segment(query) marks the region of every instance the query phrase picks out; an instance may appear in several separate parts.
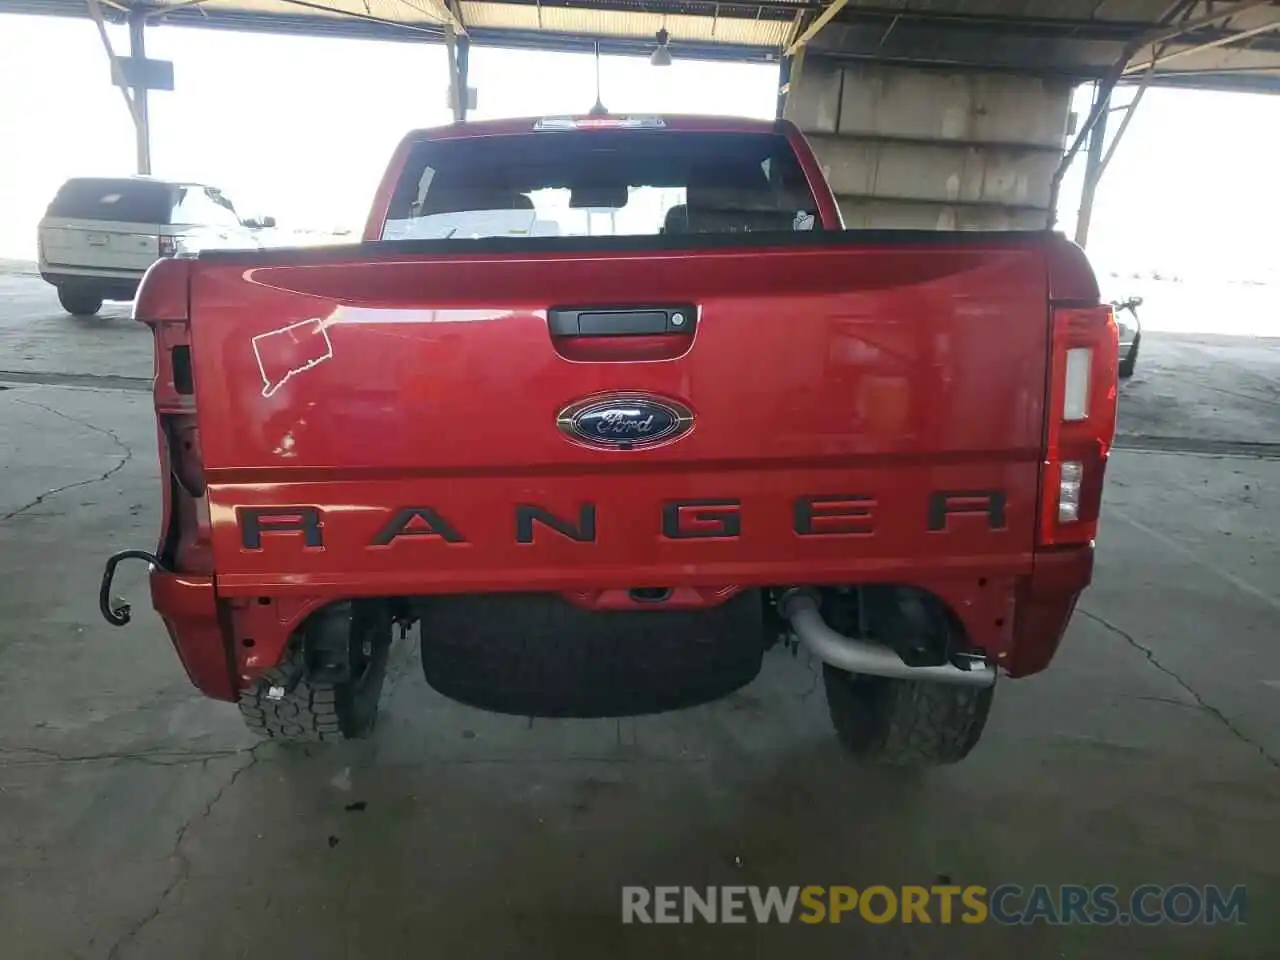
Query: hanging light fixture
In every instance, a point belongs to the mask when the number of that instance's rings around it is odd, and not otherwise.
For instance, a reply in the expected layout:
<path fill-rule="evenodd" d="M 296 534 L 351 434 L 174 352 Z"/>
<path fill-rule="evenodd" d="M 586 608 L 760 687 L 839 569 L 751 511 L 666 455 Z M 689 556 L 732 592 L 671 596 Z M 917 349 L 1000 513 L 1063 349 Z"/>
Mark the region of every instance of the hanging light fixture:
<path fill-rule="evenodd" d="M 664 27 L 657 32 L 656 37 L 657 45 L 650 58 L 651 65 L 658 67 L 664 67 L 672 65 L 672 58 L 669 45 L 670 39 L 668 31 Z"/>
<path fill-rule="evenodd" d="M 597 96 L 595 103 L 589 112 L 589 116 L 603 116 L 607 115 L 609 111 L 602 102 L 601 90 L 600 67 L 600 44 L 598 40 L 594 42 L 595 76 L 595 83 Z"/>

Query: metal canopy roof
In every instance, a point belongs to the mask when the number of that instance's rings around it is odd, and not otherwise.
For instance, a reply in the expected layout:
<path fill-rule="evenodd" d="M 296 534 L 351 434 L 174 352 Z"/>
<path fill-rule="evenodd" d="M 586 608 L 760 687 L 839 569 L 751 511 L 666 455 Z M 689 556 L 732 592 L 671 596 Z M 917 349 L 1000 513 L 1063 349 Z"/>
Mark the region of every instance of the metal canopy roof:
<path fill-rule="evenodd" d="M 1280 92 L 1280 0 L 1021 0 L 732 0 L 278 0 L 103 0 L 109 15 L 123 19 L 129 8 L 145 8 L 152 22 L 216 28 L 408 40 L 442 41 L 450 23 L 480 44 L 557 49 L 587 49 L 597 39 L 605 52 L 648 53 L 660 28 L 668 30 L 676 57 L 777 61 L 820 20 L 826 23 L 811 37 L 810 52 L 857 61 L 1065 76 L 1084 80 L 1104 77 L 1122 55 L 1130 55 L 1127 82 L 1141 79 L 1154 54 L 1158 60 L 1150 84 Z M 0 0 L 0 12 L 87 16 L 86 0 Z M 1159 29 L 1180 26 L 1188 31 L 1153 44 L 1141 42 Z"/>
<path fill-rule="evenodd" d="M 809 50 L 852 59 L 945 67 L 969 67 L 1037 75 L 1057 75 L 1087 79 L 1100 79 L 1126 58 L 1125 82 L 1140 82 L 1154 59 L 1155 67 L 1148 82 L 1159 85 L 1280 92 L 1280 1 L 1250 0 L 1232 3 L 1207 0 L 892 0 L 853 0 L 814 38 Z"/>

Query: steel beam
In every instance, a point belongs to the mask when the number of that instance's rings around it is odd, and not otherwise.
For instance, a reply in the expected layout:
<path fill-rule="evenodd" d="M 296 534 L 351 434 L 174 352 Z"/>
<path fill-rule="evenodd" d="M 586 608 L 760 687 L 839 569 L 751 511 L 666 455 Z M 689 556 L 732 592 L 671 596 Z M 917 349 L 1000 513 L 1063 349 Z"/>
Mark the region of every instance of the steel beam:
<path fill-rule="evenodd" d="M 1142 42 L 1135 48 L 1134 53 L 1146 46 L 1152 45 L 1176 38 L 1203 28 L 1221 23 L 1249 10 L 1271 4 L 1273 0 L 1245 0 L 1226 9 L 1221 9 L 1197 18 L 1187 20 L 1152 32 L 1141 38 Z M 1239 33 L 1232 36 L 1239 37 Z"/>
<path fill-rule="evenodd" d="M 1234 33 L 1227 36 L 1180 48 L 1168 53 L 1157 53 L 1147 60 L 1129 65 L 1125 70 L 1125 76 L 1138 73 L 1158 64 L 1163 64 L 1171 60 L 1212 49 L 1225 46 L 1262 34 L 1280 29 L 1280 20 Z"/>
<path fill-rule="evenodd" d="M 1091 217 L 1097 188 L 1155 74 L 1156 58 L 1160 58 L 1169 41 L 1158 47 L 1153 47 L 1156 56 L 1149 63 L 1135 94 L 1122 108 L 1111 107 L 1111 97 L 1115 86 L 1107 91 L 1105 102 L 1099 105 L 1095 100 L 1095 108 L 1102 107 L 1090 136 L 1084 183 L 1076 230 L 1076 244 L 1085 248 L 1091 223 Z M 1108 115 L 1115 109 L 1124 110 L 1121 122 L 1109 146 L 1104 151 Z M 1188 20 L 1196 5 L 1195 0 L 1172 6 L 1166 16 L 1182 15 L 1183 23 Z M 1126 68 L 1127 75 L 1131 68 Z"/>
<path fill-rule="evenodd" d="M 1138 52 L 1151 46 L 1157 59 L 1163 51 L 1162 44 L 1196 29 L 1229 19 L 1249 9 L 1271 3 L 1271 0 L 1247 0 L 1226 10 L 1191 19 L 1185 17 L 1177 23 L 1160 27 L 1126 44 L 1121 54 L 1100 81 L 1097 97 L 1088 117 L 1064 156 L 1051 182 L 1048 227 L 1055 227 L 1062 180 L 1079 150 L 1094 128 L 1107 114 L 1111 94 L 1124 76 L 1126 70 Z M 1154 73 L 1154 65 L 1150 65 L 1138 94 L 1130 105 L 1117 136 L 1126 128 L 1136 106 Z M 1105 167 L 1115 149 L 1114 141 L 1112 148 L 1101 160 L 1101 167 Z M 1173 16 L 1181 8 L 1176 4 L 1170 10 Z M 1195 6 L 1189 4 L 1185 9 L 1188 14 Z"/>
<path fill-rule="evenodd" d="M 785 56 L 793 56 L 826 26 L 846 5 L 849 0 L 832 0 L 822 12 L 790 45 L 785 52 Z"/>
<path fill-rule="evenodd" d="M 157 20 L 176 10 L 189 7 L 194 7 L 202 3 L 206 2 L 206 0 L 176 0 L 164 6 L 147 8 L 145 12 L 146 19 Z"/>

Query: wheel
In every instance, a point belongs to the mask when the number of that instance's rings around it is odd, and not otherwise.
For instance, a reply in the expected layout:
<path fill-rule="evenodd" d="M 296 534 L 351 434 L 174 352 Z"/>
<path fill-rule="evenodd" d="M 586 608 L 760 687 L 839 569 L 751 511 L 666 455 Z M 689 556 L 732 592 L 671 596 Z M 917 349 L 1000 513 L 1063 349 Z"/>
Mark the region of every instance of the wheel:
<path fill-rule="evenodd" d="M 57 289 L 59 302 L 68 313 L 77 316 L 92 316 L 97 314 L 103 305 L 103 297 L 94 291 L 88 289 L 65 286 L 59 286 Z"/>
<path fill-rule="evenodd" d="M 248 689 L 242 692 L 239 701 L 240 713 L 250 730 L 260 736 L 276 740 L 312 742 L 356 739 L 368 736 L 374 728 L 387 667 L 391 636 L 391 623 L 385 616 L 367 616 L 358 611 L 351 618 L 351 679 L 337 683 L 317 682 L 307 676 L 302 643 L 294 644 L 280 665 L 267 671 Z"/>
<path fill-rule="evenodd" d="M 966 757 L 980 739 L 993 700 L 994 686 L 984 688 L 933 682 L 904 680 L 852 674 L 824 664 L 824 684 L 830 717 L 842 746 L 859 759 L 893 766 L 930 766 L 954 763 Z"/>
<path fill-rule="evenodd" d="M 1118 370 L 1118 376 L 1121 378 L 1128 378 L 1132 376 L 1135 370 L 1139 352 L 1140 340 L 1140 335 L 1138 335 L 1125 356 L 1119 363 Z"/>

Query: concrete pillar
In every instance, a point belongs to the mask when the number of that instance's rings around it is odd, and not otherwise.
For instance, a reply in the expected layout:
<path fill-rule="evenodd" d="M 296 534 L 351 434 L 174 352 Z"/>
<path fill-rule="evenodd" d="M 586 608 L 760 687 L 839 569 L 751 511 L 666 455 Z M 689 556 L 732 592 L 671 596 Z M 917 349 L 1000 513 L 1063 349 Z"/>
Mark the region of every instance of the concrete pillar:
<path fill-rule="evenodd" d="M 997 74 L 955 73 L 845 63 L 810 52 L 798 80 L 793 76 L 784 114 L 807 135 L 839 200 L 846 225 L 851 228 L 899 228 L 945 230 L 1043 229 L 1047 223 L 1052 176 L 1062 156 L 1072 89 L 1068 82 Z"/>

